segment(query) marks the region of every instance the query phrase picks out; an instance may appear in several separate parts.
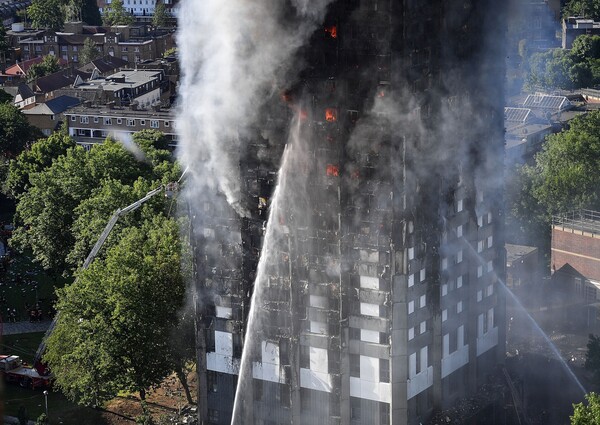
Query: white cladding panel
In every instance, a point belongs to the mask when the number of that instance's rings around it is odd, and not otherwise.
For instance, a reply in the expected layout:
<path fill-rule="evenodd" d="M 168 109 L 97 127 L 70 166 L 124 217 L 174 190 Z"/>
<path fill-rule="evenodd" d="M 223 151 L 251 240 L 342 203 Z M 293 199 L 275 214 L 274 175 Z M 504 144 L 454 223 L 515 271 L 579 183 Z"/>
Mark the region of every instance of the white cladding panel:
<path fill-rule="evenodd" d="M 350 396 L 375 401 L 389 403 L 391 402 L 391 385 L 388 383 L 373 382 L 364 380 L 356 377 L 350 377 Z"/>
<path fill-rule="evenodd" d="M 310 347 L 309 355 L 310 357 L 310 370 L 317 372 L 324 373 L 328 373 L 328 354 L 327 349 L 316 348 L 314 347 Z"/>
<path fill-rule="evenodd" d="M 314 371 L 309 369 L 301 368 L 300 371 L 300 385 L 301 387 L 319 391 L 328 392 L 332 392 L 332 384 L 330 375 L 323 373 Z"/>
<path fill-rule="evenodd" d="M 231 333 L 219 331 L 215 331 L 215 353 L 227 356 L 232 356 L 233 352 L 233 341 Z"/>

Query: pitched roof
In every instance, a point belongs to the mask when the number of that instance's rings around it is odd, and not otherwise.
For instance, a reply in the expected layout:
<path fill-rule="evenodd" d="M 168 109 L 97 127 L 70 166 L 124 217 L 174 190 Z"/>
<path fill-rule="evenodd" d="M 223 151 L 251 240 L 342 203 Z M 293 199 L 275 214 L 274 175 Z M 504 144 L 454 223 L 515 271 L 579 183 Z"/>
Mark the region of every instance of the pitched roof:
<path fill-rule="evenodd" d="M 17 62 L 17 63 L 7 68 L 5 72 L 6 75 L 22 75 L 26 74 L 31 66 L 35 64 L 39 64 L 43 59 L 43 57 L 39 56 L 22 62 Z M 62 58 L 58 58 L 58 62 L 60 66 L 65 66 L 68 62 Z"/>
<path fill-rule="evenodd" d="M 513 123 L 525 123 L 530 118 L 531 110 L 532 109 L 526 108 L 504 107 L 504 113 L 505 121 Z"/>
<path fill-rule="evenodd" d="M 83 79 L 89 78 L 90 74 L 79 71 L 74 71 L 70 76 L 67 70 L 63 70 L 40 78 L 36 80 L 37 91 L 44 93 L 48 93 L 58 89 L 66 87 L 72 85 L 78 75 Z"/>
<path fill-rule="evenodd" d="M 553 110 L 559 111 L 571 108 L 571 102 L 564 96 L 555 96 L 540 94 L 535 95 L 528 95 L 523 105 L 526 108 L 537 108 Z"/>
<path fill-rule="evenodd" d="M 80 70 L 90 72 L 94 69 L 96 69 L 102 74 L 117 70 L 120 68 L 126 67 L 128 65 L 128 61 L 122 59 L 114 56 L 107 55 L 105 57 L 93 60 L 92 62 L 83 66 L 78 69 Z"/>
<path fill-rule="evenodd" d="M 64 95 L 50 100 L 44 103 L 39 104 L 34 107 L 30 109 L 24 110 L 23 113 L 27 115 L 56 115 L 61 113 L 71 107 L 79 105 L 81 103 L 78 98 Z"/>

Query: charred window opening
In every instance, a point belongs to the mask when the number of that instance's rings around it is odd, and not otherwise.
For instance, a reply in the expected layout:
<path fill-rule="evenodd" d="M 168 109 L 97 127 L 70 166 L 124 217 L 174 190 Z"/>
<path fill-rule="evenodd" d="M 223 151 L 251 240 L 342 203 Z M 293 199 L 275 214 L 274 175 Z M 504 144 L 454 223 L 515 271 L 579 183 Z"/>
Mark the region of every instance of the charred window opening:
<path fill-rule="evenodd" d="M 253 379 L 253 390 L 254 394 L 253 395 L 255 399 L 259 401 L 263 399 L 263 381 L 259 379 Z"/>
<path fill-rule="evenodd" d="M 334 177 L 338 177 L 339 175 L 339 166 L 332 164 L 328 164 L 326 170 L 326 172 L 327 176 Z"/>
<path fill-rule="evenodd" d="M 325 113 L 325 117 L 326 121 L 330 122 L 334 122 L 337 121 L 337 109 L 335 108 L 326 108 Z"/>
<path fill-rule="evenodd" d="M 207 388 L 209 392 L 216 393 L 218 390 L 218 377 L 216 372 L 212 371 L 208 371 L 207 376 Z"/>
<path fill-rule="evenodd" d="M 337 38 L 337 27 L 336 25 L 332 25 L 331 26 L 327 26 L 324 30 L 327 35 L 332 38 L 335 39 Z"/>

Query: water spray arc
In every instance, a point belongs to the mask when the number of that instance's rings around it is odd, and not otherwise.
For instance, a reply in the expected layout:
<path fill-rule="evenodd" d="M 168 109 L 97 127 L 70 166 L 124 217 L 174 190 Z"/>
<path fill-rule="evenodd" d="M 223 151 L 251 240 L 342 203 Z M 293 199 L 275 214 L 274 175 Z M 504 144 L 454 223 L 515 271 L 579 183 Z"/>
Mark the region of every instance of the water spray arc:
<path fill-rule="evenodd" d="M 576 385 L 583 395 L 587 394 L 587 391 L 564 359 L 555 345 L 541 327 L 537 323 L 518 298 L 498 275 L 493 271 L 496 281 L 500 284 L 502 289 L 510 298 L 513 301 L 520 311 L 524 313 L 528 320 L 535 330 L 544 340 L 569 377 Z M 467 245 L 474 257 L 479 262 L 481 267 L 486 267 L 485 261 L 477 252 L 473 246 L 466 240 Z"/>

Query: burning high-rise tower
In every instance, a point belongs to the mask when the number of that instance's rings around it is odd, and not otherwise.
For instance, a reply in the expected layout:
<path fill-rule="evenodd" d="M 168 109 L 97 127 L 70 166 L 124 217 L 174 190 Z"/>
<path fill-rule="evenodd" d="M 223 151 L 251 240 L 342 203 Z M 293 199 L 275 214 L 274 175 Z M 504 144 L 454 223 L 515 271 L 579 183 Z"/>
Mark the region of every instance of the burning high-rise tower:
<path fill-rule="evenodd" d="M 223 135 L 216 134 L 207 109 L 194 116 L 194 97 L 184 92 L 182 158 L 196 168 L 189 193 L 196 239 L 199 417 L 204 424 L 229 424 L 233 420 L 240 424 L 424 424 L 434 411 L 448 408 L 460 399 L 475 394 L 504 356 L 504 300 L 497 280 L 505 266 L 502 232 L 503 116 L 503 8 L 494 0 L 408 1 L 377 0 L 301 1 L 258 0 L 251 7 L 242 1 L 205 1 L 216 6 L 203 22 L 215 21 L 215 36 L 226 40 L 227 56 L 213 47 L 204 50 L 197 69 L 187 64 L 187 87 L 207 85 L 195 95 L 207 99 L 208 108 L 224 109 Z M 241 78 L 229 87 L 210 82 L 211 71 Z M 190 4 L 180 32 L 180 45 L 186 41 L 185 25 L 194 21 Z M 327 11 L 311 14 L 311 8 Z"/>

